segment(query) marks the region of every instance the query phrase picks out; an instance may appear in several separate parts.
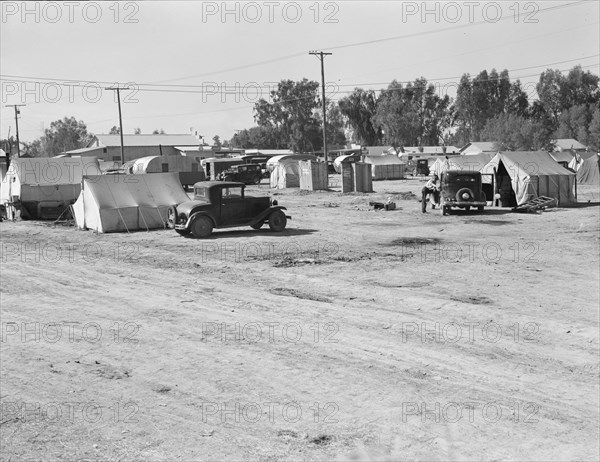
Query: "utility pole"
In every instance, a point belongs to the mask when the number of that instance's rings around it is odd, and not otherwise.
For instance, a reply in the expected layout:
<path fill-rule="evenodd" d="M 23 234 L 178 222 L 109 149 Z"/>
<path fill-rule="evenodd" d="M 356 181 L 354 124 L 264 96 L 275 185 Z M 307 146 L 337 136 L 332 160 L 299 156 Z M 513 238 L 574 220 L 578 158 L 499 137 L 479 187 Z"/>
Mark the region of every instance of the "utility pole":
<path fill-rule="evenodd" d="M 7 105 L 4 107 L 14 107 L 15 115 L 16 132 L 17 148 L 17 157 L 20 157 L 20 148 L 19 133 L 18 120 L 18 116 L 20 113 L 20 109 L 19 111 L 18 107 L 23 106 L 25 106 L 25 104 L 15 104 L 11 105 Z"/>
<path fill-rule="evenodd" d="M 321 62 L 322 93 L 322 101 L 323 121 L 323 125 L 322 129 L 323 133 L 323 141 L 324 161 L 327 168 L 328 168 L 327 146 L 326 133 L 326 112 L 325 89 L 325 85 L 324 62 L 324 56 L 331 55 L 333 54 L 320 51 L 322 52 L 312 51 L 308 54 L 318 56 Z"/>
<path fill-rule="evenodd" d="M 121 154 L 121 161 L 122 165 L 125 163 L 123 133 L 122 118 L 121 111 L 120 94 L 120 90 L 126 90 L 130 87 L 120 87 L 108 87 L 104 89 L 116 91 L 117 97 L 119 115 L 120 131 Z"/>

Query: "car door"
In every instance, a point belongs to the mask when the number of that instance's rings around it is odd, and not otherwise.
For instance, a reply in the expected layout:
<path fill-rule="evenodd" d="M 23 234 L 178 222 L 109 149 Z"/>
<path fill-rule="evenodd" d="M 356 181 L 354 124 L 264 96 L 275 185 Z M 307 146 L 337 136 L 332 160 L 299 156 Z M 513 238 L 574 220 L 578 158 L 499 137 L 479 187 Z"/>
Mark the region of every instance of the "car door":
<path fill-rule="evenodd" d="M 221 188 L 221 224 L 225 226 L 242 223 L 248 221 L 250 212 L 246 206 L 244 199 L 244 193 L 242 185 L 233 185 L 231 186 L 225 186 Z"/>

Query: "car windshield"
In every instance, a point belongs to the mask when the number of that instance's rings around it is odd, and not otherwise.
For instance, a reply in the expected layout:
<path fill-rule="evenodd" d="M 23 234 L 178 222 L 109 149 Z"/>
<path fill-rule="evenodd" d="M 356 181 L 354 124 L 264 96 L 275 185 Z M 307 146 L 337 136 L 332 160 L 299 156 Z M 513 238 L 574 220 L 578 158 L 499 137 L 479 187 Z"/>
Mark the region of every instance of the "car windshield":
<path fill-rule="evenodd" d="M 205 199 L 208 197 L 207 194 L 207 189 L 205 188 L 195 188 L 195 198 L 198 199 Z"/>

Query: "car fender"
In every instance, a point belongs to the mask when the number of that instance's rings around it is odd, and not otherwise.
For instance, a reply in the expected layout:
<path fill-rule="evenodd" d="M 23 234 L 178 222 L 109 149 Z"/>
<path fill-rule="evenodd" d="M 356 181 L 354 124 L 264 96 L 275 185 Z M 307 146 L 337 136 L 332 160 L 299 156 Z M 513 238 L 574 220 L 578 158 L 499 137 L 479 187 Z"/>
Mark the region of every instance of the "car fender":
<path fill-rule="evenodd" d="M 193 221 L 194 220 L 199 216 L 206 216 L 210 218 L 213 223 L 213 227 L 217 227 L 217 224 L 215 219 L 210 213 L 203 211 L 199 211 L 191 214 L 188 219 L 185 225 L 186 229 L 190 226 Z"/>
<path fill-rule="evenodd" d="M 271 206 L 270 208 L 265 210 L 252 220 L 251 225 L 263 221 L 275 211 L 278 210 L 287 210 L 287 208 L 282 206 Z"/>

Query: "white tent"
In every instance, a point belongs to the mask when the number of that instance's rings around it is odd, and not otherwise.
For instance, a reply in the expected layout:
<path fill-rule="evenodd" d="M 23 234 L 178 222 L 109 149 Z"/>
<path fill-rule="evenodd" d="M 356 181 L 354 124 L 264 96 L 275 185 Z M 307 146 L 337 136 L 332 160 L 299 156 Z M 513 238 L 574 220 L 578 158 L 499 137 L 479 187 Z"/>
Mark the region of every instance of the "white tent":
<path fill-rule="evenodd" d="M 577 184 L 590 185 L 600 185 L 600 154 L 596 154 L 585 159 L 581 156 L 578 153 L 572 160 L 569 165 L 570 168 L 577 172 Z"/>
<path fill-rule="evenodd" d="M 360 160 L 360 156 L 352 155 L 342 155 L 334 159 L 333 164 L 334 169 L 337 173 L 341 173 L 341 164 L 344 163 L 348 163 L 359 162 Z"/>
<path fill-rule="evenodd" d="M 81 183 L 83 175 L 96 175 L 100 173 L 98 161 L 96 157 L 77 157 L 71 158 L 66 157 L 62 158 L 13 158 L 11 163 L 2 181 L 0 189 L 0 200 L 1 204 L 12 203 L 19 203 L 22 215 L 40 219 L 46 215 L 52 216 L 52 213 L 45 213 L 42 209 L 57 209 L 73 203 L 79 195 L 81 188 Z"/>
<path fill-rule="evenodd" d="M 484 166 L 488 164 L 495 155 L 492 153 L 482 153 L 465 156 L 456 156 L 445 158 L 445 157 L 436 159 L 429 171 L 438 175 L 438 178 L 444 172 L 448 170 L 466 170 L 472 172 L 478 172 L 482 170 Z"/>
<path fill-rule="evenodd" d="M 308 160 L 317 161 L 317 156 L 306 154 L 294 154 L 292 155 L 285 155 L 275 156 L 267 161 L 267 170 L 270 171 L 270 187 L 279 189 L 291 187 L 300 187 L 300 171 L 299 162 L 302 160 Z"/>
<path fill-rule="evenodd" d="M 386 155 L 374 156 L 368 155 L 364 157 L 364 163 L 371 164 L 372 166 L 372 177 L 376 180 L 384 179 L 391 180 L 404 178 L 405 168 L 406 164 L 401 161 L 396 155 Z"/>
<path fill-rule="evenodd" d="M 86 176 L 83 180 L 83 186 L 80 196 L 73 206 L 75 218 L 78 227 L 84 229 L 91 229 L 102 233 L 163 228 L 166 226 L 168 207 L 190 200 L 179 182 L 178 173 L 158 173 L 156 174 Z"/>
<path fill-rule="evenodd" d="M 506 202 L 509 206 L 516 205 L 521 205 L 530 200 L 540 196 L 545 196 L 557 199 L 559 205 L 568 205 L 576 202 L 574 191 L 575 179 L 575 174 L 559 165 L 547 152 L 539 151 L 535 152 L 499 152 L 480 172 L 495 175 L 495 182 L 501 197 L 502 203 Z"/>

